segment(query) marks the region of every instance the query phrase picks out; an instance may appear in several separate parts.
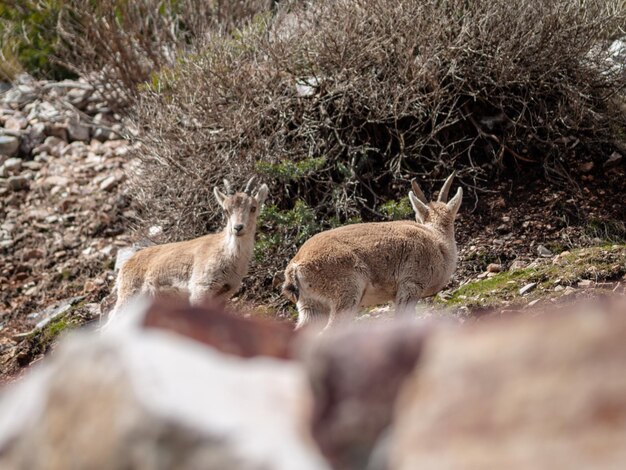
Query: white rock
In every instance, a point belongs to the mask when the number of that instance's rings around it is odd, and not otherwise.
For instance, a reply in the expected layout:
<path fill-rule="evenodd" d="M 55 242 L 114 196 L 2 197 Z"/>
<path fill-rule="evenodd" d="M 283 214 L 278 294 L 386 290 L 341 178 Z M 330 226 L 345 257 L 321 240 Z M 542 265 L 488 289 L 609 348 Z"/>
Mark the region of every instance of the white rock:
<path fill-rule="evenodd" d="M 315 77 L 308 77 L 297 80 L 296 85 L 296 92 L 297 96 L 302 97 L 308 97 L 312 96 L 316 93 L 319 86 L 321 82 Z"/>
<path fill-rule="evenodd" d="M 107 177 L 99 184 L 100 189 L 104 191 L 108 191 L 112 189 L 116 186 L 118 185 L 121 180 L 122 179 L 115 175 L 111 175 Z"/>
<path fill-rule="evenodd" d="M 522 296 L 528 293 L 536 288 L 537 285 L 538 284 L 533 282 L 533 283 L 526 284 L 526 285 L 519 289 L 519 295 L 523 295 Z"/>
<path fill-rule="evenodd" d="M 509 271 L 514 271 L 518 270 L 523 269 L 526 267 L 526 263 L 520 260 L 514 260 L 511 264 L 509 268 Z"/>
<path fill-rule="evenodd" d="M 10 158 L 4 161 L 3 165 L 4 167 L 8 172 L 13 173 L 19 172 L 22 167 L 23 161 L 21 158 Z"/>
<path fill-rule="evenodd" d="M 50 187 L 59 186 L 64 187 L 68 185 L 69 181 L 70 180 L 66 177 L 61 175 L 52 175 L 47 177 L 42 181 L 42 185 L 45 187 Z"/>
<path fill-rule="evenodd" d="M 164 468 L 222 470 L 248 470 L 264 468 L 276 470 L 325 470 L 329 468 L 312 444 L 306 423 L 312 400 L 306 375 L 298 363 L 268 358 L 244 359 L 223 354 L 201 344 L 166 331 L 141 329 L 120 322 L 101 335 L 91 332 L 80 332 L 58 345 L 54 355 L 4 395 L 0 405 L 0 467 L 16 469 L 48 468 L 51 461 L 59 468 Z"/>
<path fill-rule="evenodd" d="M 163 233 L 163 229 L 162 226 L 156 225 L 157 226 L 152 226 L 149 228 L 148 235 L 151 237 L 155 237 L 162 234 Z"/>

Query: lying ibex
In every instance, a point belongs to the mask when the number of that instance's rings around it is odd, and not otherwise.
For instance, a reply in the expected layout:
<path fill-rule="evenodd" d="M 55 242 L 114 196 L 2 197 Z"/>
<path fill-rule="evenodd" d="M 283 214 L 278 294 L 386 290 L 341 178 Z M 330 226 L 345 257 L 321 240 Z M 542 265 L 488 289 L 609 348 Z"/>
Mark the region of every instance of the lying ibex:
<path fill-rule="evenodd" d="M 286 268 L 283 294 L 297 305 L 299 315 L 297 328 L 319 321 L 327 321 L 326 328 L 341 319 L 355 314 L 359 306 L 375 305 L 391 300 L 395 301 L 397 312 L 414 311 L 418 299 L 435 294 L 447 284 L 456 267 L 457 255 L 454 228 L 454 220 L 462 200 L 462 189 L 446 204 L 454 173 L 444 183 L 437 201 L 429 203 L 414 179 L 409 197 L 416 216 L 416 222 L 402 221 L 354 224 L 319 233 L 306 241 Z"/>
<path fill-rule="evenodd" d="M 223 193 L 215 186 L 214 194 L 227 219 L 227 224 L 222 232 L 210 234 L 192 240 L 149 247 L 135 253 L 121 268 L 116 281 L 117 302 L 110 316 L 110 320 L 132 296 L 139 294 L 153 295 L 170 291 L 180 292 L 188 294 L 190 303 L 200 303 L 207 299 L 227 299 L 238 290 L 244 277 L 247 273 L 253 250 L 257 216 L 268 193 L 268 187 L 264 183 L 253 196 L 254 176 L 248 182 L 243 192 L 233 192 L 228 181 L 224 180 L 227 195 Z"/>

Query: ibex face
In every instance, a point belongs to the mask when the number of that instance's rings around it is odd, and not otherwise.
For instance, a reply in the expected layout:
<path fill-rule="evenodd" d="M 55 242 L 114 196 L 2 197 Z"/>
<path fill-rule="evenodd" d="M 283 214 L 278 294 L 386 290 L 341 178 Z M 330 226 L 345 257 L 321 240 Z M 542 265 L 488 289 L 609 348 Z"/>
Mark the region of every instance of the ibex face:
<path fill-rule="evenodd" d="M 251 229 L 255 230 L 259 209 L 266 197 L 269 189 L 266 185 L 262 185 L 255 195 L 251 195 L 251 189 L 255 179 L 251 179 L 243 192 L 239 192 L 227 195 L 221 192 L 218 187 L 214 187 L 214 194 L 218 202 L 222 209 L 227 220 L 226 232 L 231 235 L 238 237 L 246 235 Z M 228 192 L 231 192 L 231 187 L 228 181 L 224 180 L 225 186 Z"/>

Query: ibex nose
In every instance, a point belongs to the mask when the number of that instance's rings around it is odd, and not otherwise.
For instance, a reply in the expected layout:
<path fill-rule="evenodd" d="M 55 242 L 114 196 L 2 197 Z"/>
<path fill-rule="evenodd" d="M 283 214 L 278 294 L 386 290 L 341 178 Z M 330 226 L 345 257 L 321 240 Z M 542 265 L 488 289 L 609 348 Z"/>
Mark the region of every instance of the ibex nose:
<path fill-rule="evenodd" d="M 242 224 L 238 224 L 233 227 L 235 231 L 236 232 L 238 233 L 243 229 L 244 225 Z"/>

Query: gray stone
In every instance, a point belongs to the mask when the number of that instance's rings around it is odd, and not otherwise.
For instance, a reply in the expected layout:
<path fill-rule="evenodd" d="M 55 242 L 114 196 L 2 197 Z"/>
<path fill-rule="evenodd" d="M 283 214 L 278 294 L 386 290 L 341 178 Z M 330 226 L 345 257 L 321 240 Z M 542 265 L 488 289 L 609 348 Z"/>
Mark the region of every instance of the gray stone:
<path fill-rule="evenodd" d="M 17 136 L 4 134 L 0 134 L 0 154 L 11 157 L 16 155 L 19 149 L 20 145 L 20 140 Z"/>
<path fill-rule="evenodd" d="M 66 124 L 68 136 L 70 141 L 77 141 L 88 142 L 90 138 L 90 127 L 81 122 L 78 118 L 73 118 L 68 120 Z"/>
<path fill-rule="evenodd" d="M 33 153 L 37 154 L 45 152 L 56 157 L 60 156 L 62 150 L 67 143 L 55 136 L 48 136 L 42 144 L 36 147 L 33 151 Z"/>
<path fill-rule="evenodd" d="M 79 110 L 84 110 L 86 107 L 89 101 L 88 101 L 94 90 L 86 88 L 72 88 L 67 94 L 66 96 L 69 102 Z"/>
<path fill-rule="evenodd" d="M 537 248 L 537 252 L 540 257 L 548 258 L 553 256 L 553 254 L 549 249 L 542 245 L 539 245 Z"/>
<path fill-rule="evenodd" d="M 20 153 L 27 156 L 31 155 L 34 149 L 44 141 L 45 137 L 45 124 L 38 122 L 32 124 L 23 132 L 20 147 Z"/>
<path fill-rule="evenodd" d="M 18 191 L 25 190 L 29 188 L 29 180 L 25 176 L 20 175 L 16 176 L 12 176 L 7 179 L 8 187 L 14 191 Z"/>
<path fill-rule="evenodd" d="M 30 161 L 26 161 L 22 163 L 22 166 L 27 169 L 34 171 L 40 171 L 43 166 L 40 162 Z"/>
<path fill-rule="evenodd" d="M 16 108 L 22 107 L 22 106 L 35 100 L 37 96 L 35 88 L 29 85 L 19 85 L 12 88 L 5 92 L 3 97 L 3 101 L 8 104 Z"/>
<path fill-rule="evenodd" d="M 62 123 L 52 122 L 46 123 L 46 131 L 45 131 L 48 136 L 53 136 L 67 143 L 69 139 L 68 136 L 68 130 L 66 124 Z"/>

